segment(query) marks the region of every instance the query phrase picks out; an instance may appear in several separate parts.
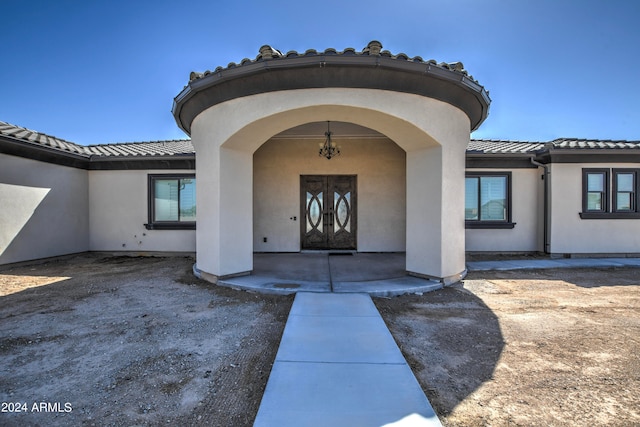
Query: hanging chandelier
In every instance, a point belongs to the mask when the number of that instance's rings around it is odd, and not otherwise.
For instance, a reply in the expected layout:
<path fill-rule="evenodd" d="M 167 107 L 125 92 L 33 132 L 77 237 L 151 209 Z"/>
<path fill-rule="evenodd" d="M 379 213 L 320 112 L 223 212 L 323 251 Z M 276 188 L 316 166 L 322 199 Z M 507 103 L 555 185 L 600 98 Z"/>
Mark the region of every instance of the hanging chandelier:
<path fill-rule="evenodd" d="M 331 122 L 327 121 L 327 132 L 325 132 L 326 138 L 324 142 L 319 144 L 319 156 L 322 156 L 328 159 L 340 155 L 340 147 L 336 143 L 332 141 L 332 133 L 330 130 L 330 123 Z"/>

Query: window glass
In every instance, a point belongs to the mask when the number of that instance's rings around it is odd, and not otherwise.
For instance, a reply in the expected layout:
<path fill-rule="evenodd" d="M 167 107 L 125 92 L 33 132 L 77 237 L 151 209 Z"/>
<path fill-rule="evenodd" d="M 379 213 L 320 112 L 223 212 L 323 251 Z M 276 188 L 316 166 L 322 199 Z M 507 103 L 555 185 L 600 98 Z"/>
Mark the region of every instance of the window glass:
<path fill-rule="evenodd" d="M 586 209 L 589 211 L 605 211 L 605 191 L 606 184 L 605 173 L 601 172 L 589 172 L 587 175 L 587 194 Z"/>
<path fill-rule="evenodd" d="M 155 221 L 179 221 L 179 216 L 178 205 L 179 207 L 178 193 L 179 181 L 176 179 L 156 179 L 154 185 Z"/>
<path fill-rule="evenodd" d="M 494 223 L 501 222 L 506 224 L 511 221 L 509 210 L 509 184 L 510 174 L 506 173 L 502 174 L 498 172 L 496 175 L 482 172 L 475 174 L 469 172 L 465 178 L 465 220 L 469 222 L 476 222 L 476 226 L 482 227 L 481 222 Z M 491 226 L 496 226 L 496 224 L 491 224 Z"/>
<path fill-rule="evenodd" d="M 594 210 L 598 211 L 603 210 L 602 205 L 602 193 L 598 192 L 590 192 L 587 196 L 587 210 Z"/>
<path fill-rule="evenodd" d="M 477 220 L 479 212 L 478 211 L 478 177 L 467 177 L 465 180 L 465 220 Z"/>
<path fill-rule="evenodd" d="M 634 174 L 630 173 L 619 173 L 616 175 L 617 179 L 617 187 L 618 191 L 625 192 L 633 192 L 633 188 Z"/>
<path fill-rule="evenodd" d="M 634 208 L 633 204 L 634 188 L 634 173 L 616 173 L 615 177 L 616 177 L 617 190 L 616 197 L 616 210 L 621 211 L 632 211 Z"/>
<path fill-rule="evenodd" d="M 179 216 L 179 221 L 184 221 L 191 222 L 196 221 L 196 194 L 195 179 L 180 179 L 179 208 L 180 209 Z"/>
<path fill-rule="evenodd" d="M 590 191 L 601 192 L 604 190 L 604 173 L 589 173 L 587 176 L 588 185 L 586 186 L 588 187 L 587 191 L 592 192 Z"/>
<path fill-rule="evenodd" d="M 480 216 L 481 220 L 498 220 L 503 221 L 507 219 L 506 206 L 506 201 L 507 179 L 504 175 L 500 177 L 480 177 L 480 194 L 481 198 L 480 209 Z"/>
<path fill-rule="evenodd" d="M 617 195 L 616 204 L 616 210 L 621 211 L 628 211 L 632 210 L 632 194 L 630 193 L 619 192 Z"/>
<path fill-rule="evenodd" d="M 151 200 L 151 206 L 149 206 L 149 220 L 151 227 L 160 227 L 166 229 L 173 227 L 177 229 L 183 229 L 187 227 L 194 227 L 196 219 L 196 182 L 194 176 L 149 175 L 149 188 Z"/>
<path fill-rule="evenodd" d="M 640 218 L 640 201 L 639 197 L 640 187 L 640 169 L 623 168 L 619 169 L 611 168 L 600 168 L 596 169 L 583 169 L 583 211 L 579 216 L 584 219 L 619 219 Z"/>

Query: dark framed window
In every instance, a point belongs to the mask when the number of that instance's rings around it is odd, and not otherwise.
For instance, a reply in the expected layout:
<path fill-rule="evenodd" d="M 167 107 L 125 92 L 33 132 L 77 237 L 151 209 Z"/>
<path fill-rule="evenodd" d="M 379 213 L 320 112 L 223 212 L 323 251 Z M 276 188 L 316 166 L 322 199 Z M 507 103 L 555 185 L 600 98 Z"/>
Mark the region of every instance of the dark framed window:
<path fill-rule="evenodd" d="M 196 185 L 195 174 L 149 174 L 148 179 L 148 223 L 144 225 L 149 229 L 195 229 L 196 223 Z"/>
<path fill-rule="evenodd" d="M 465 179 L 465 222 L 466 228 L 513 228 L 515 224 L 511 220 L 511 172 L 467 172 Z"/>
<path fill-rule="evenodd" d="M 608 212 L 609 200 L 609 169 L 583 169 L 583 212 Z"/>
<path fill-rule="evenodd" d="M 640 218 L 640 169 L 601 169 L 583 169 L 583 206 L 580 215 L 581 219 L 629 219 Z"/>
<path fill-rule="evenodd" d="M 639 170 L 621 169 L 613 169 L 612 173 L 613 177 L 613 199 L 612 210 L 615 212 L 638 212 L 638 194 L 640 194 L 638 180 Z"/>

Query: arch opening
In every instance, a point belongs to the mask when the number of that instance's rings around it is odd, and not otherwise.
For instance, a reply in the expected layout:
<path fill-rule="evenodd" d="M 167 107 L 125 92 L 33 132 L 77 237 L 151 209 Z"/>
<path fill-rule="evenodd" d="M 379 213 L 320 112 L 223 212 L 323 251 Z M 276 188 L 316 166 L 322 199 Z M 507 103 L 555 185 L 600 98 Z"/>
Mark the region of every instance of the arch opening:
<path fill-rule="evenodd" d="M 299 251 L 302 247 L 299 222 L 292 221 L 293 216 L 302 219 L 300 177 L 304 175 L 367 175 L 367 181 L 358 178 L 357 189 L 359 202 L 356 220 L 360 227 L 355 249 L 365 251 L 407 251 L 407 272 L 429 277 L 442 278 L 458 275 L 464 271 L 464 237 L 463 202 L 464 151 L 469 141 L 469 119 L 464 113 L 446 103 L 409 94 L 357 89 L 308 89 L 251 96 L 232 100 L 205 110 L 193 121 L 192 140 L 198 156 L 197 168 L 198 184 L 206 187 L 198 190 L 199 221 L 197 233 L 198 268 L 217 277 L 251 272 L 253 251 L 269 251 L 263 243 L 273 243 L 273 251 Z M 306 158 L 300 153 L 290 161 L 296 165 L 295 170 L 281 165 L 277 160 L 292 147 L 278 142 L 287 131 L 303 124 L 328 121 L 350 123 L 376 131 L 381 136 L 379 149 L 394 151 L 393 159 L 402 159 L 376 177 L 377 168 L 369 162 L 375 157 L 363 140 L 351 159 L 359 158 L 358 162 L 350 164 L 347 153 L 328 161 L 313 154 Z M 278 186 L 264 170 L 287 172 L 286 185 Z M 374 231 L 389 220 L 396 225 L 391 237 Z M 272 199 L 267 198 L 263 193 L 282 194 Z M 326 163 L 314 166 L 311 159 Z M 385 173 L 395 178 L 385 181 Z M 366 216 L 377 210 L 383 214 Z M 404 197 L 386 197 L 404 193 Z M 253 162 L 260 160 L 258 170 Z"/>

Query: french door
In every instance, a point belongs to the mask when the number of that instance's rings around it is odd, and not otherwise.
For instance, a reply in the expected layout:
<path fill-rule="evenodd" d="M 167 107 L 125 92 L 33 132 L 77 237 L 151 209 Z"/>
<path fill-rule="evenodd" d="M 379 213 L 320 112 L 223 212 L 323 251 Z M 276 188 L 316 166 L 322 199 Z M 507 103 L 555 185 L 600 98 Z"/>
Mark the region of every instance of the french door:
<path fill-rule="evenodd" d="M 335 249 L 352 250 L 356 249 L 357 216 L 356 175 L 301 175 L 300 187 L 301 191 L 301 243 L 302 249 Z"/>

